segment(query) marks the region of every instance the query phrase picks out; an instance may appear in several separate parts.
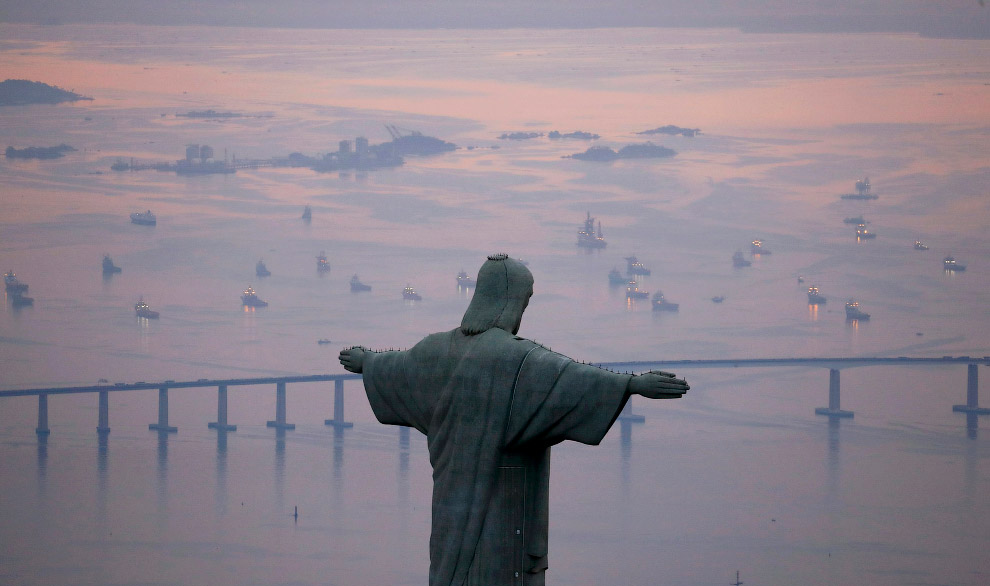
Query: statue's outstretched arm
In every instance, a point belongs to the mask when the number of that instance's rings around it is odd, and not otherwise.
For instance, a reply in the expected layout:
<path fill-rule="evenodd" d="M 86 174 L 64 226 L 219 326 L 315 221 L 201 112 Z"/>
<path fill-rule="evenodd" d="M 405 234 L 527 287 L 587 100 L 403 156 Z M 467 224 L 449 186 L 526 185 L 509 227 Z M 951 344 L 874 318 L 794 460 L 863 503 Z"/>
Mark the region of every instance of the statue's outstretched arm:
<path fill-rule="evenodd" d="M 361 373 L 363 370 L 363 364 L 366 351 L 363 347 L 357 346 L 344 349 L 339 353 L 339 360 L 345 369 L 353 373 Z"/>
<path fill-rule="evenodd" d="M 648 398 L 663 399 L 679 398 L 690 388 L 684 379 L 677 379 L 673 373 L 658 371 L 651 371 L 631 377 L 628 384 L 628 391 L 632 394 L 638 394 Z"/>

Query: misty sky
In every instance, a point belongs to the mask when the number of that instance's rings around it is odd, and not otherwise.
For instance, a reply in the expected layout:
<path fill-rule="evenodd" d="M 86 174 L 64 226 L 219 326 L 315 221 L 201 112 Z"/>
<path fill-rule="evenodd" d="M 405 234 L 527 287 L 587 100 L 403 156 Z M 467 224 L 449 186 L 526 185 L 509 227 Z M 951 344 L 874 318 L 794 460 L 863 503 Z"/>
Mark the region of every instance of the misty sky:
<path fill-rule="evenodd" d="M 289 0 L 274 2 L 270 0 L 179 0 L 164 2 L 157 0 L 1 0 L 0 21 L 52 24 L 83 22 L 110 22 L 173 25 L 267 26 L 321 28 L 471 28 L 550 27 L 570 28 L 643 26 L 672 27 L 731 27 L 754 32 L 911 32 L 930 37 L 990 38 L 990 9 L 977 0 L 626 0 L 617 2 L 591 0 Z"/>

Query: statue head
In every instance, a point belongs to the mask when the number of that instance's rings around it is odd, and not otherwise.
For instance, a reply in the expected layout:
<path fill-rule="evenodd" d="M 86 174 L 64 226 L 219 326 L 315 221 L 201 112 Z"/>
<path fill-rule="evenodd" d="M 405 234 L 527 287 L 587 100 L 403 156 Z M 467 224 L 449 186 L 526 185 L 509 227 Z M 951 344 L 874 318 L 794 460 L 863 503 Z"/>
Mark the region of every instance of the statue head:
<path fill-rule="evenodd" d="M 462 333 L 469 335 L 479 334 L 494 327 L 508 331 L 514 334 L 518 332 L 523 314 L 533 293 L 533 276 L 522 263 L 503 254 L 490 255 L 479 271 L 474 294 L 460 326 Z"/>

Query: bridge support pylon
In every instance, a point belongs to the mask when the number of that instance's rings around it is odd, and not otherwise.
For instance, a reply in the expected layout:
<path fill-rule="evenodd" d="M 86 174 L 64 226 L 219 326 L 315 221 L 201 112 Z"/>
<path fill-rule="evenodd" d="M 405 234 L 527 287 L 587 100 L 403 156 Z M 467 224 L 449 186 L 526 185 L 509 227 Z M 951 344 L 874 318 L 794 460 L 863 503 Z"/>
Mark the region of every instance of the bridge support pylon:
<path fill-rule="evenodd" d="M 236 431 L 237 426 L 228 423 L 227 404 L 227 385 L 218 385 L 218 400 L 217 421 L 213 422 L 208 422 L 208 428 L 212 429 L 216 429 L 220 431 Z"/>
<path fill-rule="evenodd" d="M 981 415 L 990 414 L 990 408 L 979 407 L 978 392 L 978 365 L 974 364 L 968 364 L 967 389 L 967 403 L 964 405 L 953 405 L 953 412 L 975 413 Z"/>
<path fill-rule="evenodd" d="M 173 433 L 177 432 L 177 427 L 168 425 L 168 387 L 163 387 L 159 389 L 159 399 L 158 422 L 149 424 L 149 430 L 155 430 L 161 432 Z"/>
<path fill-rule="evenodd" d="M 617 419 L 621 422 L 637 423 L 641 423 L 645 422 L 645 416 L 632 413 L 631 406 L 632 399 L 630 397 L 627 401 L 620 414 Z"/>
<path fill-rule="evenodd" d="M 334 380 L 334 399 L 333 418 L 325 420 L 325 425 L 333 426 L 338 429 L 343 429 L 353 427 L 353 423 L 344 420 L 344 407 L 343 380 Z"/>
<path fill-rule="evenodd" d="M 850 418 L 854 417 L 854 411 L 842 410 L 840 407 L 840 371 L 837 369 L 829 369 L 829 406 L 816 408 L 814 412 L 818 415 L 824 415 L 833 418 Z"/>
<path fill-rule="evenodd" d="M 286 423 L 286 382 L 278 382 L 276 385 L 276 416 L 275 420 L 267 422 L 267 427 L 275 428 L 279 430 L 291 430 L 295 429 L 295 424 L 290 423 Z"/>
<path fill-rule="evenodd" d="M 110 433 L 109 419 L 108 391 L 98 391 L 98 423 L 97 432 L 102 436 Z"/>
<path fill-rule="evenodd" d="M 38 424 L 36 428 L 36 434 L 39 436 L 47 436 L 50 434 L 50 430 L 48 426 L 48 398 L 47 393 L 40 393 L 38 396 Z"/>

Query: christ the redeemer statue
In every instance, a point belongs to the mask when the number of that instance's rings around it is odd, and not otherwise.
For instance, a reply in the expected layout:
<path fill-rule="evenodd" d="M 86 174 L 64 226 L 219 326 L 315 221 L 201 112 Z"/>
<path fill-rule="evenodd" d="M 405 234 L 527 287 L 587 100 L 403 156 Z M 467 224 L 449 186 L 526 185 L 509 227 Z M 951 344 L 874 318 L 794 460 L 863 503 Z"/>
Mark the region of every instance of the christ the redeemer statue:
<path fill-rule="evenodd" d="M 544 585 L 548 548 L 549 455 L 551 446 L 568 439 L 596 446 L 604 437 L 632 393 L 651 398 L 679 398 L 690 386 L 670 373 L 651 372 L 636 376 L 616 373 L 579 363 L 516 335 L 533 289 L 533 276 L 523 264 L 502 254 L 490 256 L 480 270 L 473 297 L 458 329 L 429 335 L 407 351 L 373 352 L 357 346 L 341 351 L 339 359 L 348 372 L 363 373 L 364 386 L 376 417 L 382 423 L 414 427 L 426 435 L 433 472 L 432 525 L 429 586 L 461 586 Z"/>

